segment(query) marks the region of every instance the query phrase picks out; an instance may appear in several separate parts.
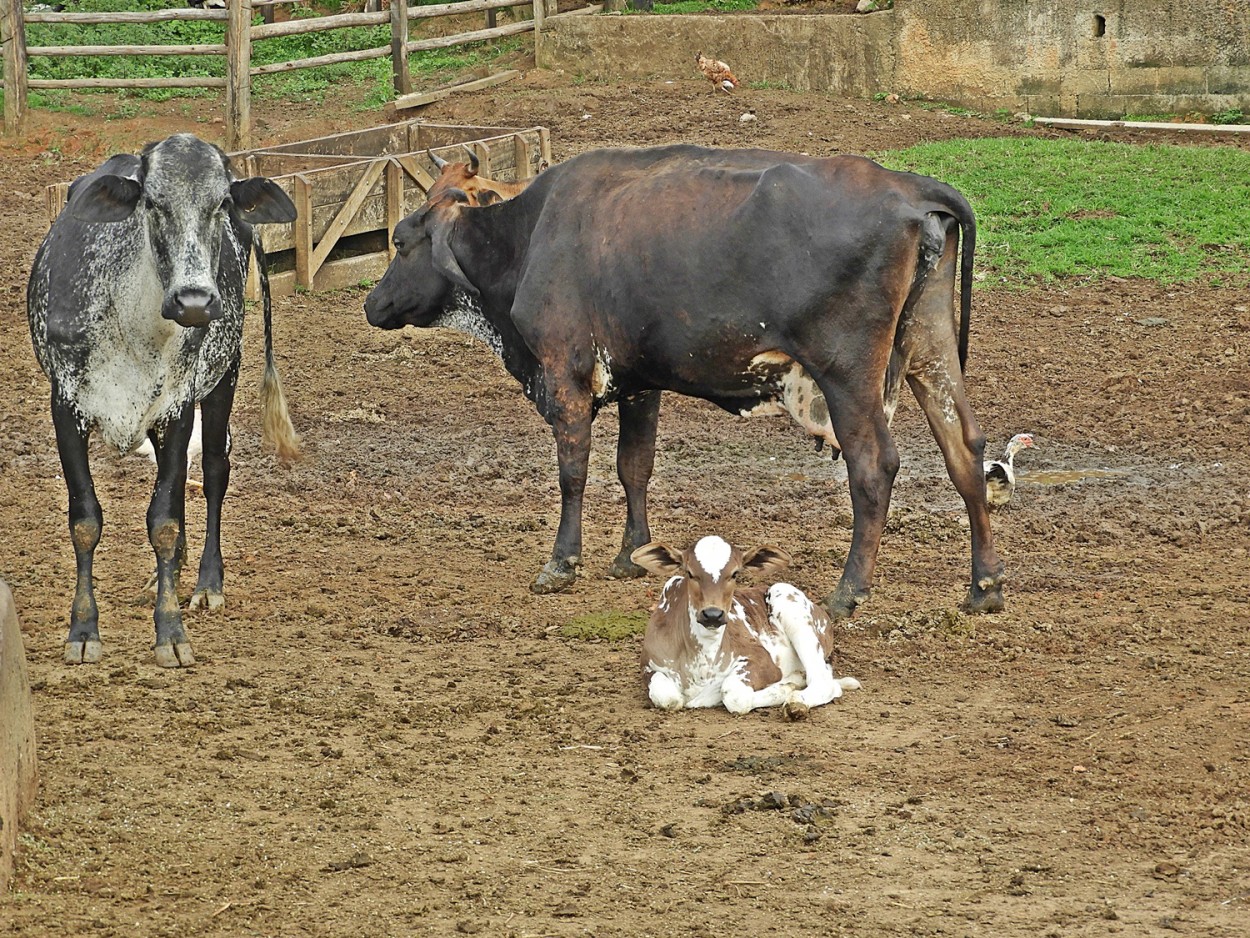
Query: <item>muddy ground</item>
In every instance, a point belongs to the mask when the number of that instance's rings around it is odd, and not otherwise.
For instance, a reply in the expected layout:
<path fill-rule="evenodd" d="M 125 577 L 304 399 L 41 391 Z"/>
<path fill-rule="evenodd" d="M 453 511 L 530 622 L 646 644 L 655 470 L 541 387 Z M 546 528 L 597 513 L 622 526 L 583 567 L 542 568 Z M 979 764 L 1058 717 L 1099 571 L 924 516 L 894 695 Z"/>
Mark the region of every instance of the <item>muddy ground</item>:
<path fill-rule="evenodd" d="M 30 352 L 24 314 L 24 278 L 44 225 L 43 186 L 84 172 L 106 153 L 189 127 L 220 140 L 219 106 L 195 100 L 89 116 L 35 112 L 28 140 L 0 146 L 0 396 L 0 571 L 16 593 L 35 690 L 42 786 L 10 895 L 0 899 L 0 931 L 32 935 L 906 936 L 1245 935 L 1250 917 L 1250 581 L 1247 567 L 1250 293 L 1240 288 L 1107 281 L 1015 291 L 977 290 L 968 384 L 994 450 L 1019 430 L 1035 432 L 1014 501 L 993 522 L 1010 577 L 1007 612 L 971 619 L 956 613 L 969 566 L 966 519 L 911 399 L 894 424 L 903 460 L 873 596 L 841 636 L 837 667 L 864 687 L 793 725 L 774 712 L 661 714 L 645 706 L 637 681 L 638 641 L 569 638 L 566 627 L 590 615 L 644 611 L 658 583 L 604 579 L 624 518 L 613 462 L 615 412 L 600 417 L 587 501 L 585 575 L 569 593 L 535 597 L 526 586 L 549 552 L 559 509 L 551 434 L 488 350 L 453 332 L 372 331 L 362 316 L 363 288 L 276 302 L 277 350 L 307 458 L 286 470 L 261 451 L 258 436 L 260 317 L 253 317 L 234 422 L 234 476 L 225 509 L 226 610 L 188 617 L 198 665 L 177 673 L 153 665 L 151 612 L 140 593 L 152 563 L 142 524 L 153 472 L 147 461 L 96 453 L 95 472 L 107 523 L 96 566 L 106 659 L 96 667 L 60 663 L 74 568 L 44 380 Z M 595 146 L 683 141 L 826 152 L 869 152 L 935 138 L 1046 132 L 914 107 L 771 90 L 719 96 L 695 75 L 643 84 L 590 84 L 532 71 L 522 80 L 429 107 L 431 121 L 550 127 L 557 160 Z M 851 533 L 844 472 L 783 421 L 740 420 L 698 402 L 666 397 L 652 498 L 654 532 L 680 544 L 712 530 L 740 544 L 777 541 L 796 555 L 790 579 L 821 597 L 834 585 Z M 381 121 L 347 93 L 324 104 L 257 101 L 262 140 L 293 140 Z M 204 509 L 194 498 L 188 525 L 198 546 Z"/>

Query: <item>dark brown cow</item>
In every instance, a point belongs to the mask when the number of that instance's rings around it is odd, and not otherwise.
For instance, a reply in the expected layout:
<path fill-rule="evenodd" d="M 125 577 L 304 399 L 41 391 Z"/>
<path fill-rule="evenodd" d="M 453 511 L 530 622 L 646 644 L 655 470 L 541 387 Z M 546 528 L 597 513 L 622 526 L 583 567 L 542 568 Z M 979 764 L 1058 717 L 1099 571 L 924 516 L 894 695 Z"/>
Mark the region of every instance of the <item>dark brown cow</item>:
<path fill-rule="evenodd" d="M 589 152 L 545 171 L 517 197 L 497 205 L 470 209 L 464 192 L 445 191 L 396 226 L 396 258 L 364 304 L 369 322 L 380 327 L 454 325 L 486 339 L 555 431 L 563 509 L 552 556 L 531 587 L 543 593 L 572 585 L 581 556 L 581 515 L 593 420 L 601 406 L 616 401 L 621 411 L 617 470 L 628 496 L 626 531 L 611 575 L 638 575 L 629 554 L 650 539 L 645 490 L 652 471 L 661 390 L 702 397 L 738 414 L 787 411 L 812 433 L 843 451 L 855 517 L 851 544 L 838 586 L 824 601 L 832 614 L 846 616 L 867 596 L 899 459 L 888 423 L 904 379 L 920 402 L 970 516 L 973 567 L 967 607 L 981 612 L 1002 609 L 1002 565 L 993 547 L 982 472 L 984 439 L 966 399 L 962 376 L 969 327 L 975 219 L 966 199 L 947 184 L 847 156 L 820 159 L 769 151 L 673 147 Z"/>

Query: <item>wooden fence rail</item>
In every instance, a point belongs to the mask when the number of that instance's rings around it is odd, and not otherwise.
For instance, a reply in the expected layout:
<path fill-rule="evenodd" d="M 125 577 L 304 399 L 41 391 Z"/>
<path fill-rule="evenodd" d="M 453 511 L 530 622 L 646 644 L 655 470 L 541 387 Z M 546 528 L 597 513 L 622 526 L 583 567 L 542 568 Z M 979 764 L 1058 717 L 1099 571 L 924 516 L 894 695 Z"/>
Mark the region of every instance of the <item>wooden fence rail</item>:
<path fill-rule="evenodd" d="M 0 38 L 3 48 L 4 126 L 6 133 L 19 133 L 27 109 L 27 89 L 226 88 L 227 149 L 238 150 L 251 147 L 251 95 L 253 79 L 294 70 L 388 57 L 392 58 L 392 79 L 398 106 L 417 106 L 430 95 L 414 95 L 408 60 L 409 54 L 539 30 L 547 17 L 555 15 L 555 0 L 474 0 L 425 6 L 409 6 L 402 0 L 392 3 L 389 11 L 345 13 L 273 23 L 273 8 L 291 0 L 228 0 L 227 9 L 200 10 L 192 8 L 137 12 L 23 12 L 22 0 L 0 0 Z M 163 56 L 168 55 L 224 56 L 226 77 L 31 79 L 28 62 L 30 56 Z M 26 24 L 147 24 L 174 21 L 215 21 L 223 24 L 224 42 L 174 45 L 134 45 L 26 46 Z M 338 29 L 389 24 L 392 29 L 389 45 L 253 66 L 252 44 L 266 39 Z M 472 13 L 485 13 L 486 28 L 444 36 L 413 40 L 408 33 L 411 21 Z M 495 11 L 510 7 L 530 7 L 534 18 L 497 26 Z M 600 6 L 591 6 L 573 13 L 596 12 Z M 265 21 L 254 25 L 255 13 L 261 13 Z"/>

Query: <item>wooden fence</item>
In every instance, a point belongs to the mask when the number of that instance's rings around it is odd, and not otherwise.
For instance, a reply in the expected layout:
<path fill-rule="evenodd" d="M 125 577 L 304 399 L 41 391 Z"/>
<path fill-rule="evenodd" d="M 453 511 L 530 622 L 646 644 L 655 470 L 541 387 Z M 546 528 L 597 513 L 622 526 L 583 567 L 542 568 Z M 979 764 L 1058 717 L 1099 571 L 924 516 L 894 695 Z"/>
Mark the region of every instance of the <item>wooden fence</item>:
<path fill-rule="evenodd" d="M 347 13 L 274 22 L 273 8 L 295 0 L 228 0 L 227 9 L 174 9 L 138 12 L 81 13 L 69 12 L 23 12 L 22 0 L 0 0 L 0 38 L 3 42 L 4 128 L 9 133 L 21 132 L 28 89 L 141 88 L 225 88 L 227 149 L 238 150 L 251 147 L 251 92 L 254 79 L 294 70 L 390 57 L 397 106 L 402 107 L 425 103 L 425 96 L 414 94 L 408 60 L 410 54 L 542 29 L 544 21 L 555 14 L 555 0 L 474 0 L 425 6 L 408 6 L 404 0 L 393 0 L 389 10 Z M 183 45 L 55 46 L 27 47 L 25 23 L 70 24 L 144 24 L 177 21 L 221 21 L 224 42 Z M 32 56 L 149 56 L 153 55 L 190 55 L 223 56 L 226 61 L 225 77 L 30 79 L 27 59 Z M 275 37 L 390 23 L 392 41 L 387 45 L 257 66 L 252 64 L 252 43 Z M 414 40 L 408 35 L 411 21 L 473 13 L 485 13 L 486 28 L 463 33 Z M 531 7 L 533 18 L 499 26 L 495 23 L 496 10 L 509 7 Z M 560 16 L 596 12 L 600 6 L 589 6 Z M 253 24 L 258 12 L 265 22 Z"/>

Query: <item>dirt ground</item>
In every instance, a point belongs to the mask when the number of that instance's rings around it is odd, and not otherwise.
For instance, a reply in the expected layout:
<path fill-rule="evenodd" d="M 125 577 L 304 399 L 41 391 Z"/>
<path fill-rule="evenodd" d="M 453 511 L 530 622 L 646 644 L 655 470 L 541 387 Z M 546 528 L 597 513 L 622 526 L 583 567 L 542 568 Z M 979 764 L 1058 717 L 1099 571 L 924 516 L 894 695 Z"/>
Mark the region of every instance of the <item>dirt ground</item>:
<path fill-rule="evenodd" d="M 624 521 L 614 470 L 615 411 L 601 416 L 587 497 L 585 575 L 567 594 L 535 597 L 526 586 L 549 553 L 559 510 L 553 442 L 547 429 L 489 351 L 455 332 L 370 330 L 362 314 L 363 288 L 276 301 L 276 348 L 307 457 L 286 470 L 261 451 L 258 435 L 260 316 L 249 322 L 246 371 L 234 415 L 234 474 L 225 508 L 226 610 L 188 617 L 198 665 L 176 673 L 153 664 L 151 610 L 140 594 L 152 562 L 142 525 L 153 473 L 147 461 L 96 452 L 95 473 L 107 523 L 96 566 L 106 659 L 96 667 L 60 663 L 74 570 L 45 383 L 30 350 L 24 314 L 25 277 L 44 224 L 43 186 L 84 172 L 107 153 L 188 128 L 220 140 L 219 106 L 196 100 L 142 108 L 136 117 L 36 113 L 26 142 L 0 142 L 0 375 L 0 572 L 15 590 L 34 685 L 42 785 L 10 895 L 0 898 L 0 932 L 26 935 L 501 936 L 1217 936 L 1241 938 L 1250 922 L 1250 460 L 1242 443 L 1250 429 L 1250 290 L 1116 281 L 1021 291 L 977 290 L 968 381 L 975 408 L 996 452 L 1014 432 L 1034 432 L 1014 501 L 993 520 L 1010 578 L 1006 613 L 970 619 L 957 613 L 969 566 L 966 517 L 911 399 L 894 423 L 903 460 L 873 594 L 842 635 L 837 666 L 864 686 L 795 725 L 771 711 L 659 713 L 645 706 L 637 678 L 638 639 L 585 641 L 562 631 L 585 615 L 644 611 L 658 582 L 605 580 Z M 682 142 L 858 153 L 957 136 L 1054 133 L 914 107 L 771 90 L 719 96 L 695 75 L 643 84 L 596 84 L 530 71 L 524 79 L 427 108 L 430 121 L 551 128 L 556 160 L 596 146 Z M 740 420 L 696 401 L 666 397 L 652 498 L 654 533 L 680 545 L 713 530 L 742 545 L 776 541 L 796 555 L 789 579 L 821 597 L 834 585 L 851 535 L 845 474 L 782 420 Z M 325 104 L 257 101 L 262 141 L 293 140 L 382 121 L 354 108 L 353 91 Z M 202 536 L 203 505 L 191 498 L 192 545 Z M 1195 145 L 1248 145 L 1193 136 Z"/>

